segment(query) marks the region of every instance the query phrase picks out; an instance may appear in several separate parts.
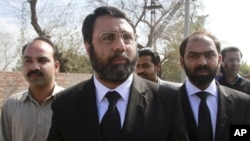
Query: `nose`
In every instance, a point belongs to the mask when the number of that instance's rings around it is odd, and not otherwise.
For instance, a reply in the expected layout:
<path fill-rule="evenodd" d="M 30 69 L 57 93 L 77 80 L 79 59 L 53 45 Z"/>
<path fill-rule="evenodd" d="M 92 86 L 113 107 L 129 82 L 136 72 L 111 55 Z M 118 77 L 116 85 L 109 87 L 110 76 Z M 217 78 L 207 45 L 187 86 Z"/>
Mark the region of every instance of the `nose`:
<path fill-rule="evenodd" d="M 233 62 L 232 60 L 232 65 L 235 65 L 236 66 L 240 64 L 240 63 L 234 60 Z"/>
<path fill-rule="evenodd" d="M 40 68 L 39 63 L 35 62 L 34 62 L 30 64 L 30 69 L 33 70 L 40 70 Z"/>
<path fill-rule="evenodd" d="M 114 41 L 114 51 L 118 52 L 122 52 L 126 50 L 126 45 L 121 36 L 119 36 L 117 40 Z"/>
<path fill-rule="evenodd" d="M 203 65 L 202 66 L 207 64 L 207 60 L 206 59 L 202 54 L 199 58 L 199 62 L 198 60 L 199 65 Z"/>
<path fill-rule="evenodd" d="M 140 68 L 140 65 L 137 65 L 135 71 L 137 74 L 144 72 L 144 70 L 141 66 Z"/>

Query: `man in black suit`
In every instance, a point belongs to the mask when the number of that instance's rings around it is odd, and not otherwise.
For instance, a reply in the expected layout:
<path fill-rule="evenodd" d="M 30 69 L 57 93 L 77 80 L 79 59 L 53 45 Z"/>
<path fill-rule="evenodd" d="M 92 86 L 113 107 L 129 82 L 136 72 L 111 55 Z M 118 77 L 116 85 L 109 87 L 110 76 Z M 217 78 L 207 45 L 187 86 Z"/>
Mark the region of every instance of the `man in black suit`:
<path fill-rule="evenodd" d="M 207 32 L 202 31 L 198 31 L 193 33 L 183 40 L 180 46 L 179 53 L 180 51 L 180 64 L 184 69 L 187 75 L 187 79 L 180 89 L 181 96 L 184 114 L 186 119 L 189 137 L 191 141 L 229 141 L 230 133 L 229 134 L 230 125 L 237 124 L 250 124 L 250 100 L 249 96 L 239 91 L 237 91 L 221 85 L 215 81 L 216 72 L 221 62 L 220 47 L 220 43 L 214 36 Z M 203 134 L 204 130 L 206 132 Z"/>
<path fill-rule="evenodd" d="M 52 124 L 47 141 L 83 141 L 87 140 L 96 141 L 184 141 L 188 140 L 185 125 L 185 120 L 182 111 L 179 96 L 177 91 L 168 87 L 161 86 L 147 80 L 142 79 L 133 73 L 135 68 L 137 57 L 135 28 L 124 12 L 114 7 L 100 7 L 95 10 L 93 14 L 88 15 L 84 21 L 82 31 L 84 38 L 85 47 L 89 55 L 94 72 L 93 77 L 89 80 L 80 83 L 58 94 L 52 106 L 53 113 L 52 120 Z"/>

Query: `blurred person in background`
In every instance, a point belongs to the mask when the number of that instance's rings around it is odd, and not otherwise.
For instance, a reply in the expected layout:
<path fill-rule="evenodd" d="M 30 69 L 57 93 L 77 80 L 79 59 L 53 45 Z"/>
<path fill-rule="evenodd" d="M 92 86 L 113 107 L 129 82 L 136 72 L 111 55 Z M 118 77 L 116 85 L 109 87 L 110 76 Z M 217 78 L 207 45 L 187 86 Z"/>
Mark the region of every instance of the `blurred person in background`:
<path fill-rule="evenodd" d="M 138 75 L 143 78 L 159 84 L 162 84 L 171 86 L 176 87 L 181 86 L 181 83 L 177 83 L 163 80 L 158 76 L 161 70 L 161 62 L 160 55 L 156 52 L 152 51 L 152 49 L 148 47 L 147 48 L 143 48 L 138 50 L 138 54 L 139 56 L 137 60 L 137 63 L 135 71 L 137 74 Z"/>
<path fill-rule="evenodd" d="M 57 58 L 58 52 L 57 48 L 53 44 L 48 38 L 44 37 L 38 37 L 31 42 L 22 47 L 22 72 L 25 79 L 29 85 L 28 89 L 20 93 L 14 94 L 7 98 L 7 101 L 4 103 L 1 114 L 0 133 L 0 141 L 46 141 L 49 131 L 51 124 L 52 115 L 51 104 L 56 93 L 64 89 L 56 84 L 55 80 L 56 74 L 59 70 L 60 63 Z"/>
<path fill-rule="evenodd" d="M 240 76 L 239 72 L 241 67 L 242 53 L 239 48 L 230 46 L 231 47 L 225 47 L 221 52 L 222 58 L 221 71 L 221 75 L 217 79 L 220 84 L 246 93 L 250 95 L 250 81 L 247 79 Z"/>

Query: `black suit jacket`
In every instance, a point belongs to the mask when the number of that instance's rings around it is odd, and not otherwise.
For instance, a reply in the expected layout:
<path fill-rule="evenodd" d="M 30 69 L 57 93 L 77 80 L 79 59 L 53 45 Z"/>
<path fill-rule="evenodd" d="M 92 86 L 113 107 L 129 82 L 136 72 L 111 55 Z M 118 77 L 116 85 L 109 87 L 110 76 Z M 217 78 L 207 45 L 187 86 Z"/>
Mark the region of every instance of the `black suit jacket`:
<path fill-rule="evenodd" d="M 218 90 L 219 90 L 218 97 L 218 106 L 217 119 L 216 126 L 215 141 L 229 141 L 230 139 L 230 129 L 230 125 L 239 124 L 250 124 L 250 97 L 244 93 L 241 92 L 221 85 L 217 82 Z M 187 124 L 188 134 L 190 141 L 198 141 L 197 127 L 193 114 L 187 94 L 185 83 L 181 86 L 180 90 L 182 102 L 182 105 Z"/>
<path fill-rule="evenodd" d="M 184 118 L 181 107 L 178 91 L 170 88 L 161 86 L 149 81 L 142 79 L 135 75 L 132 83 L 126 115 L 121 136 L 119 141 L 187 141 L 187 135 Z M 52 105 L 53 115 L 52 120 L 52 124 L 47 141 L 85 141 L 89 140 L 94 141 L 103 141 L 102 137 L 98 117 L 95 89 L 93 78 L 91 79 L 80 83 L 75 86 L 65 90 L 56 95 L 54 103 Z"/>

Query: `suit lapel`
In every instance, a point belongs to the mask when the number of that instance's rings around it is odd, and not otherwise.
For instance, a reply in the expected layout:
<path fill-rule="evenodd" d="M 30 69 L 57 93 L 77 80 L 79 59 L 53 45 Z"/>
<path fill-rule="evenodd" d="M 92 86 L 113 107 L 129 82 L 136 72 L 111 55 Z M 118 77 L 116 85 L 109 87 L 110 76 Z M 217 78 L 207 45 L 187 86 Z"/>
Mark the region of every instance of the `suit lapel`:
<path fill-rule="evenodd" d="M 79 116 L 80 121 L 78 122 L 80 130 L 85 132 L 81 132 L 83 137 L 85 133 L 85 136 L 91 137 L 92 140 L 101 140 L 101 135 L 99 121 L 97 108 L 96 101 L 95 87 L 94 85 L 93 78 L 92 78 L 84 85 L 82 85 L 79 95 L 80 95 L 78 98 L 79 112 L 80 118 Z M 84 122 L 82 126 L 80 126 L 82 121 L 83 122 Z"/>
<path fill-rule="evenodd" d="M 188 95 L 186 90 L 185 83 L 180 87 L 180 91 L 181 97 L 182 102 L 183 110 L 185 116 L 186 122 L 187 124 L 188 132 L 190 139 L 195 140 L 193 141 L 198 140 L 197 126 L 195 120 L 188 97 Z"/>
<path fill-rule="evenodd" d="M 137 128 L 141 127 L 140 124 L 142 120 L 144 111 L 145 102 L 146 88 L 143 84 L 144 84 L 143 81 L 140 81 L 141 79 L 137 77 L 139 76 L 134 75 L 134 78 L 131 87 L 130 93 L 126 115 L 123 127 L 122 134 L 123 138 L 126 138 L 126 134 L 136 134 L 135 132 Z"/>
<path fill-rule="evenodd" d="M 223 137 L 219 137 L 219 135 L 221 135 L 224 129 L 228 122 L 228 118 L 233 108 L 233 103 L 231 99 L 229 94 L 224 91 L 223 87 L 222 87 L 217 84 L 218 88 L 218 107 L 217 116 L 216 133 L 216 139 L 220 138 L 224 138 Z"/>

